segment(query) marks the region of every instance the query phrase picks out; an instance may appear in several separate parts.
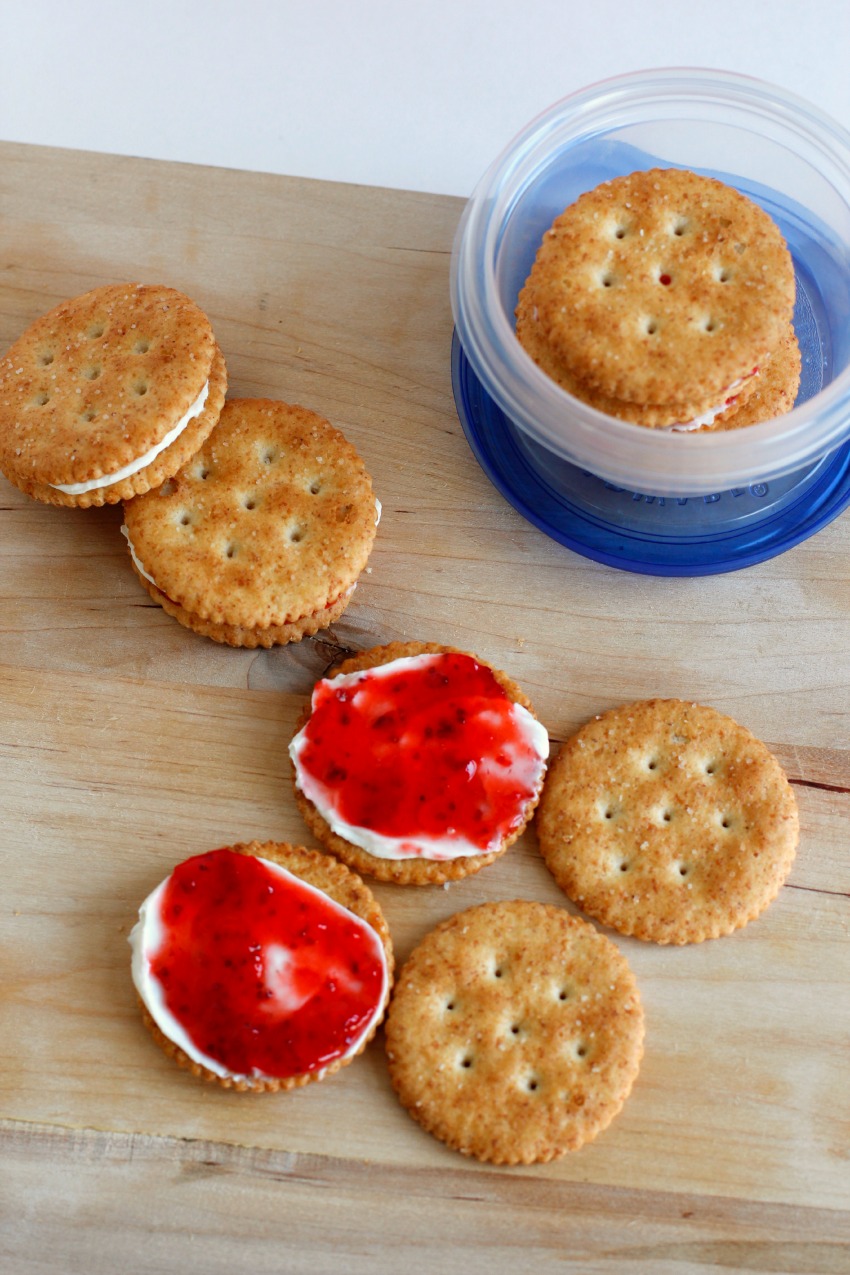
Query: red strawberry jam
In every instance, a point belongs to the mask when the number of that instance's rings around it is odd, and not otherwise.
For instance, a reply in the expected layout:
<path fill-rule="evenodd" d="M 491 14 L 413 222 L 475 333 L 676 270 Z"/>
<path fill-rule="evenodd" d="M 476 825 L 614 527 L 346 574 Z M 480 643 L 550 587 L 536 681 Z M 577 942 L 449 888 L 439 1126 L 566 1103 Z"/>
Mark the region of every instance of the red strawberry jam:
<path fill-rule="evenodd" d="M 511 700 L 490 669 L 464 653 L 439 653 L 403 658 L 376 668 L 319 682 L 314 690 L 311 717 L 291 746 L 299 786 L 337 833 L 383 858 L 423 856 L 434 859 L 489 852 L 524 822 L 542 781 L 549 746 L 545 731 L 532 715 Z"/>
<path fill-rule="evenodd" d="M 222 849 L 185 860 L 142 908 L 142 956 L 167 1014 L 177 1022 L 180 1047 L 211 1069 L 246 1076 L 288 1077 L 313 1072 L 352 1052 L 381 1010 L 387 982 L 383 945 L 373 928 L 319 891 L 267 860 Z M 140 987 L 147 1006 L 165 1034 L 175 1040 Z M 179 1037 L 181 1028 L 191 1046 L 187 1049 Z"/>

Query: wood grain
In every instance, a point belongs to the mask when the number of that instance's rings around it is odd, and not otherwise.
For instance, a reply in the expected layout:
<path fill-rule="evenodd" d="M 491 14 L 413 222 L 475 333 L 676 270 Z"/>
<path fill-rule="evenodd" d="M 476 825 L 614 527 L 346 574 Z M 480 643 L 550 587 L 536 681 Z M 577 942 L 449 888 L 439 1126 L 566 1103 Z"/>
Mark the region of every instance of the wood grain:
<path fill-rule="evenodd" d="M 0 913 L 0 1248 L 12 1271 L 89 1271 L 162 1269 L 167 1240 L 186 1269 L 281 1269 L 281 1252 L 302 1254 L 304 1270 L 397 1270 L 400 1254 L 417 1244 L 419 1270 L 515 1269 L 531 1250 L 542 1269 L 837 1271 L 850 1267 L 850 1101 L 846 1079 L 850 1024 L 850 678 L 850 520 L 846 515 L 779 559 L 730 575 L 688 581 L 611 572 L 548 541 L 499 498 L 469 453 L 450 397 L 448 267 L 460 200 L 2 144 L 0 347 L 59 299 L 108 281 L 134 277 L 184 288 L 209 312 L 229 366 L 231 394 L 263 394 L 305 403 L 342 427 L 364 456 L 385 510 L 371 562 L 343 619 L 318 639 L 266 652 L 225 649 L 185 631 L 150 601 L 129 568 L 117 510 L 68 511 L 34 504 L 0 478 L 0 794 L 5 868 Z M 627 1108 L 597 1143 L 553 1165 L 504 1173 L 468 1162 L 427 1137 L 400 1109 L 389 1088 L 380 1039 L 340 1075 L 291 1095 L 236 1095 L 206 1087 L 177 1071 L 149 1040 L 134 1006 L 126 939 L 140 901 L 179 858 L 237 839 L 308 839 L 291 797 L 286 745 L 312 682 L 346 652 L 397 638 L 444 642 L 481 653 L 523 685 L 556 744 L 592 714 L 625 700 L 665 694 L 701 700 L 733 715 L 773 746 L 796 788 L 803 829 L 797 862 L 777 901 L 760 920 L 730 938 L 676 951 L 618 939 L 637 974 L 647 1012 L 647 1053 Z M 481 899 L 527 896 L 565 905 L 528 834 L 490 869 L 447 889 L 376 888 L 402 959 L 437 920 Z"/>
<path fill-rule="evenodd" d="M 28 1259 L 22 1271 L 106 1272 L 130 1269 L 137 1275 L 181 1268 L 229 1275 L 235 1269 L 276 1275 L 282 1270 L 338 1275 L 342 1253 L 346 1272 L 362 1275 L 383 1269 L 459 1274 L 507 1269 L 604 1275 L 608 1272 L 670 1272 L 744 1271 L 790 1275 L 842 1275 L 846 1268 L 850 1229 L 846 1214 L 823 1208 L 795 1209 L 696 1194 L 535 1180 L 514 1171 L 473 1175 L 445 1166 L 439 1169 L 348 1162 L 329 1155 L 302 1155 L 138 1135 L 71 1134 L 46 1127 L 0 1125 Z M 129 1191 L 127 1167 L 131 1166 L 137 1189 Z M 197 1230 L 187 1231 L 186 1216 L 194 1217 Z"/>

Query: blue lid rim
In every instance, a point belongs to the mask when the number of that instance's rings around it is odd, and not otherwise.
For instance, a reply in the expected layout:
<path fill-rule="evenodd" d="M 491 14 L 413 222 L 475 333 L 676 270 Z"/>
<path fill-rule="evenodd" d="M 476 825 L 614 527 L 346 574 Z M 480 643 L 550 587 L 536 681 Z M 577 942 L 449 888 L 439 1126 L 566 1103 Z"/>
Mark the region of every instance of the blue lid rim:
<path fill-rule="evenodd" d="M 806 489 L 805 497 L 758 522 L 719 531 L 708 537 L 666 536 L 640 529 L 639 519 L 631 526 L 615 526 L 572 502 L 560 499 L 555 488 L 549 489 L 528 462 L 516 441 L 516 427 L 504 414 L 483 387 L 454 330 L 451 354 L 452 386 L 459 420 L 474 456 L 493 485 L 524 518 L 548 536 L 581 556 L 614 568 L 640 574 L 664 576 L 702 576 L 740 570 L 779 555 L 821 530 L 850 504 L 850 441 L 835 450 L 813 487 Z M 484 420 L 478 418 L 473 399 L 482 405 Z"/>

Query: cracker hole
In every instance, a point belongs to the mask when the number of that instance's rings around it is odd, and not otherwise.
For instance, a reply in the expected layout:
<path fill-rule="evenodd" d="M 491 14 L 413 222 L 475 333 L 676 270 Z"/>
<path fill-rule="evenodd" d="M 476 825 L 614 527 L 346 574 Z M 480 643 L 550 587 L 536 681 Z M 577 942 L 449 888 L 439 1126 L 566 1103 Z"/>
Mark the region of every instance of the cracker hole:
<path fill-rule="evenodd" d="M 261 450 L 260 457 L 262 463 L 266 465 L 272 465 L 277 458 L 277 453 L 275 449 L 271 447 L 266 447 Z"/>
<path fill-rule="evenodd" d="M 144 339 L 138 339 L 133 346 L 133 352 L 139 354 L 143 354 L 148 352 L 150 348 L 150 345 L 148 341 Z"/>
<path fill-rule="evenodd" d="M 467 1070 L 471 1068 L 473 1064 L 473 1058 L 469 1055 L 465 1055 L 460 1061 L 460 1067 Z"/>
<path fill-rule="evenodd" d="M 188 512 L 184 511 L 179 515 L 178 521 L 179 525 L 184 526 L 188 526 L 191 522 L 191 518 Z"/>
<path fill-rule="evenodd" d="M 558 990 L 558 1000 L 562 1002 L 569 1000 L 570 993 L 568 988 L 562 988 Z"/>
<path fill-rule="evenodd" d="M 96 339 L 100 337 L 104 334 L 104 324 L 96 324 L 89 328 L 86 335 L 91 339 Z"/>
<path fill-rule="evenodd" d="M 672 281 L 672 276 L 668 273 L 665 272 L 658 275 L 658 282 L 663 285 L 667 286 L 671 285 Z"/>
<path fill-rule="evenodd" d="M 54 354 L 51 352 L 45 352 L 39 357 L 38 362 L 40 366 L 50 366 L 54 361 Z"/>
<path fill-rule="evenodd" d="M 85 379 L 94 380 L 100 376 L 101 372 L 101 368 L 98 366 L 93 366 L 83 370 L 83 375 Z"/>
<path fill-rule="evenodd" d="M 603 288 L 610 288 L 614 286 L 616 281 L 615 276 L 610 273 L 606 273 L 600 276 L 600 283 Z"/>
<path fill-rule="evenodd" d="M 206 481 L 210 474 L 210 469 L 205 465 L 201 465 L 196 471 L 197 478 L 201 481 Z"/>
<path fill-rule="evenodd" d="M 658 767 L 659 763 L 659 759 L 656 757 L 650 757 L 647 761 L 646 765 L 648 771 L 655 771 Z"/>
<path fill-rule="evenodd" d="M 718 330 L 721 325 L 719 321 L 709 315 L 702 320 L 701 325 L 703 331 L 710 334 Z"/>
<path fill-rule="evenodd" d="M 80 413 L 81 419 L 87 422 L 95 421 L 96 417 L 96 413 L 88 409 L 83 409 Z"/>
<path fill-rule="evenodd" d="M 253 495 L 249 495 L 243 498 L 243 507 L 247 510 L 251 511 L 257 508 L 257 498 Z"/>
<path fill-rule="evenodd" d="M 525 1087 L 528 1092 L 535 1092 L 539 1087 L 539 1080 L 534 1076 L 526 1078 Z"/>
<path fill-rule="evenodd" d="M 148 391 L 148 384 L 145 382 L 135 382 L 132 387 L 132 392 L 139 397 L 144 396 Z"/>
<path fill-rule="evenodd" d="M 673 817 L 673 813 L 670 809 L 665 809 L 662 814 L 662 821 L 666 823 L 670 823 Z"/>
<path fill-rule="evenodd" d="M 617 240 L 621 240 L 625 238 L 628 232 L 628 226 L 623 224 L 619 224 L 615 227 L 614 236 Z"/>
<path fill-rule="evenodd" d="M 675 237 L 680 237 L 686 234 L 689 228 L 689 223 L 687 218 L 679 217 L 672 223 L 671 232 Z"/>
<path fill-rule="evenodd" d="M 714 775 L 718 768 L 717 763 L 713 761 L 710 761 L 705 765 L 704 770 L 706 775 Z"/>
<path fill-rule="evenodd" d="M 518 1036 L 520 1033 L 520 1024 L 512 1024 L 510 1028 L 511 1035 Z"/>
<path fill-rule="evenodd" d="M 585 1042 L 581 1041 L 575 1045 L 575 1053 L 577 1058 L 585 1058 L 588 1053 L 588 1048 Z"/>
<path fill-rule="evenodd" d="M 643 325 L 645 333 L 648 335 L 655 335 L 658 330 L 658 322 L 654 319 L 650 318 L 645 320 Z"/>
<path fill-rule="evenodd" d="M 723 815 L 720 820 L 720 826 L 724 829 L 730 829 L 733 825 L 734 820 L 731 816 L 727 815 Z"/>
<path fill-rule="evenodd" d="M 321 490 L 321 483 L 317 480 L 313 480 L 309 485 L 308 489 L 310 493 L 314 495 L 318 494 Z"/>
<path fill-rule="evenodd" d="M 725 267 L 720 267 L 715 271 L 715 276 L 718 282 L 724 283 L 730 280 L 731 276 L 731 271 Z"/>
<path fill-rule="evenodd" d="M 678 868 L 678 872 L 681 877 L 687 876 L 690 870 L 688 866 L 684 864 L 680 864 Z"/>
<path fill-rule="evenodd" d="M 41 392 L 35 396 L 33 401 L 36 406 L 41 406 L 46 405 L 50 398 L 49 394 L 45 392 Z"/>
<path fill-rule="evenodd" d="M 619 863 L 619 872 L 624 873 L 628 871 L 630 867 L 630 863 L 624 860 Z"/>
<path fill-rule="evenodd" d="M 236 555 L 237 549 L 236 545 L 232 543 L 228 543 L 224 548 L 224 557 L 231 560 Z"/>
<path fill-rule="evenodd" d="M 290 529 L 288 538 L 291 543 L 300 543 L 304 538 L 305 533 L 303 528 L 299 526 Z"/>
<path fill-rule="evenodd" d="M 445 1008 L 446 1012 L 451 1012 L 455 1010 L 455 1003 L 452 999 L 446 1003 Z"/>

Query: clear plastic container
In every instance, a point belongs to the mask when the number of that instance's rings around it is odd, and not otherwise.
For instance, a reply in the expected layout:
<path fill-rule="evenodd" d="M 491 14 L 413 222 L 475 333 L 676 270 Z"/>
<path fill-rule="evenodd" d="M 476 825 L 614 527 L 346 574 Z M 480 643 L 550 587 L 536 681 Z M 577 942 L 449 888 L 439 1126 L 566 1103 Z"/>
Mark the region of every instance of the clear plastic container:
<path fill-rule="evenodd" d="M 748 543 L 705 569 L 723 570 L 771 555 L 815 530 L 850 501 L 850 463 L 841 466 L 841 448 L 850 448 L 850 134 L 811 105 L 777 87 L 730 73 L 689 69 L 664 69 L 625 76 L 594 85 L 561 101 L 532 122 L 491 165 L 467 204 L 454 243 L 451 286 L 457 340 L 452 372 L 459 414 L 478 458 L 507 497 L 554 536 L 569 544 L 576 516 L 652 537 L 693 540 L 730 533 Z M 737 431 L 697 434 L 654 431 L 606 416 L 567 394 L 536 367 L 515 338 L 514 308 L 544 232 L 563 208 L 604 179 L 657 166 L 686 167 L 732 184 L 766 209 L 783 231 L 794 259 L 797 280 L 796 329 L 803 356 L 802 382 L 795 410 L 780 418 Z M 566 507 L 567 515 L 534 514 L 541 497 Z M 779 518 L 781 523 L 766 539 L 754 524 Z M 634 569 L 664 570 L 663 546 L 655 566 L 637 564 Z M 504 457 L 506 436 L 517 456 Z M 689 549 L 674 570 L 688 568 Z M 631 566 L 629 549 L 616 565 Z"/>

